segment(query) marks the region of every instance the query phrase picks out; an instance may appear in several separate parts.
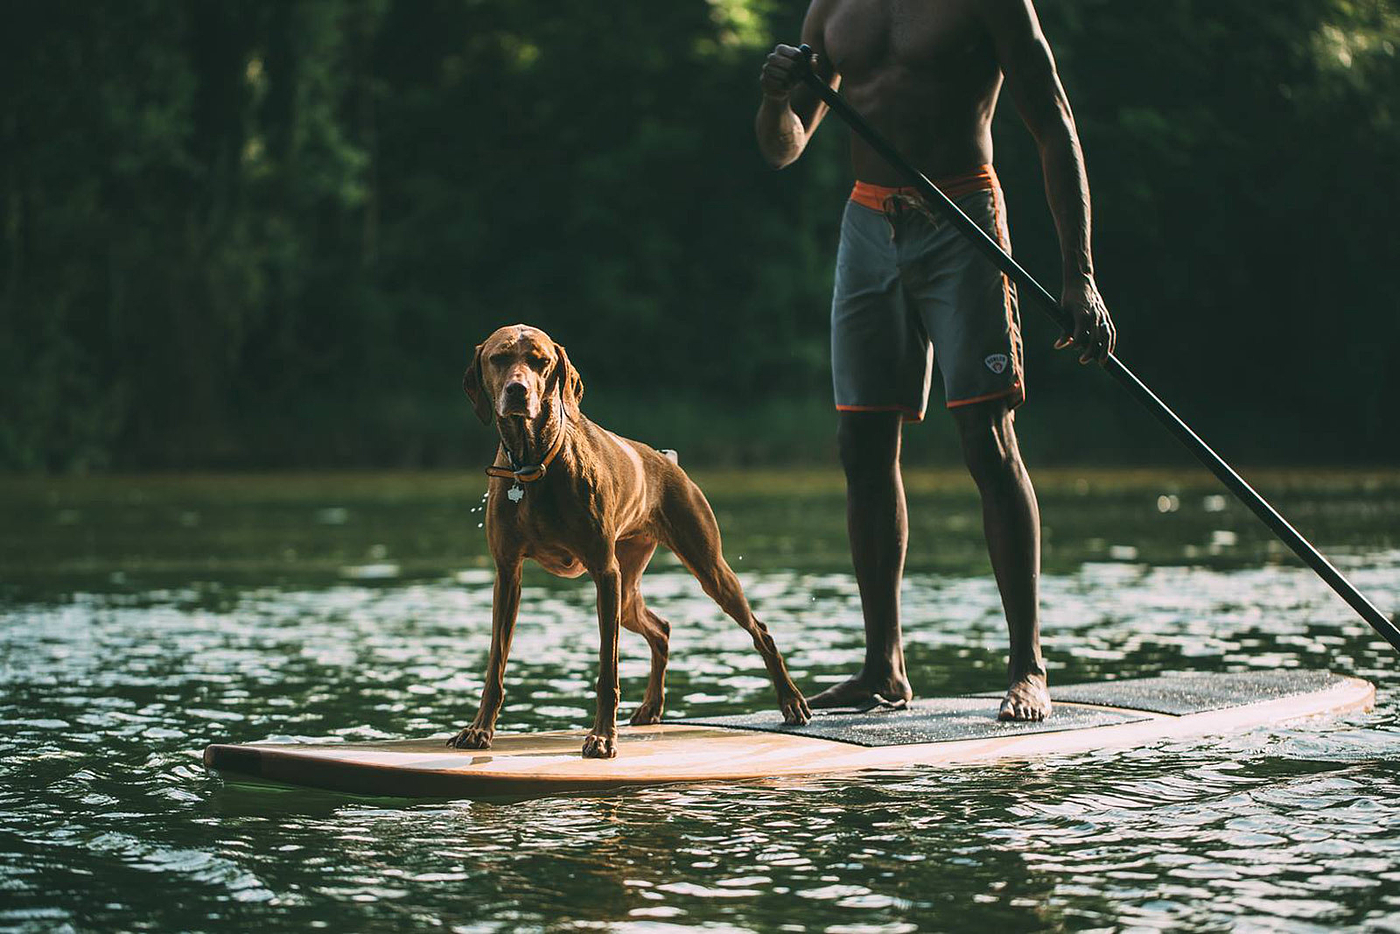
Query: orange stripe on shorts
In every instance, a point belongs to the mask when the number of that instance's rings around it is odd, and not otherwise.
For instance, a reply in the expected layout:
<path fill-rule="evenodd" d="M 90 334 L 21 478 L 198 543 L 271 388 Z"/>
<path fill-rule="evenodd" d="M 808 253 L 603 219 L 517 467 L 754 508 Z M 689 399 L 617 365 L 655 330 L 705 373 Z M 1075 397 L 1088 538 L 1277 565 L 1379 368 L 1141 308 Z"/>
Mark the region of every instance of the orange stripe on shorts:
<path fill-rule="evenodd" d="M 979 191 L 992 190 L 999 188 L 999 181 L 991 164 L 984 164 L 969 172 L 933 180 L 934 184 L 951 200 Z M 887 200 L 900 195 L 919 197 L 918 190 L 910 186 L 892 187 L 857 181 L 849 199 L 868 208 L 879 211 L 885 210 Z"/>

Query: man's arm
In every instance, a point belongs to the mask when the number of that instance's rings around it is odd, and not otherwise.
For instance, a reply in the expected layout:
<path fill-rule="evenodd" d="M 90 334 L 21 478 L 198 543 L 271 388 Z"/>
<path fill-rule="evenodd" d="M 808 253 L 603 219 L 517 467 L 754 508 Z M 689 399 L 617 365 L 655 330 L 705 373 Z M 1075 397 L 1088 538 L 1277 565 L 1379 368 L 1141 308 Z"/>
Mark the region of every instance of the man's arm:
<path fill-rule="evenodd" d="M 755 129 L 761 154 L 775 168 L 785 168 L 800 156 L 827 110 L 826 105 L 801 80 L 803 64 L 800 50 L 780 43 L 769 55 L 760 76 L 762 99 L 755 123 Z M 839 77 L 833 70 L 825 53 L 824 40 L 825 13 L 830 0 L 813 0 L 803 24 L 802 41 L 816 52 L 813 69 L 834 88 L 839 85 Z"/>
<path fill-rule="evenodd" d="M 1063 261 L 1062 306 L 1074 316 L 1074 335 L 1062 338 L 1055 347 L 1074 345 L 1082 348 L 1081 362 L 1105 362 L 1116 341 L 1115 328 L 1095 284 L 1091 246 L 1090 196 L 1081 149 L 1068 99 L 1057 75 L 1054 60 L 1030 0 L 984 0 L 979 5 L 994 42 L 1007 87 L 1022 118 L 1039 147 L 1048 201 L 1056 224 Z"/>

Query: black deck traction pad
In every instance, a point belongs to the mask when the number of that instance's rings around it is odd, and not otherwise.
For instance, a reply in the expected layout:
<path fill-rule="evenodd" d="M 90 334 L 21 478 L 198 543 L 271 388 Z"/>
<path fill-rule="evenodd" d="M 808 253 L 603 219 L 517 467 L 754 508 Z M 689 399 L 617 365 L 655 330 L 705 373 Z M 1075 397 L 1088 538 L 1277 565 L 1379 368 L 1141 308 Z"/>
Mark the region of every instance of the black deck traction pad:
<path fill-rule="evenodd" d="M 1052 688 L 1052 699 L 1068 703 L 1094 704 L 1167 714 L 1182 715 L 1218 710 L 1324 690 L 1345 681 L 1345 677 L 1328 671 L 1284 669 L 1280 670 L 1223 673 L 1201 672 L 1163 675 L 1149 678 L 1091 683 Z M 978 696 L 1001 696 L 990 693 Z"/>
<path fill-rule="evenodd" d="M 810 724 L 786 727 L 777 711 L 668 721 L 682 724 L 798 735 L 872 747 L 996 738 L 1015 735 L 1065 731 L 1140 721 L 1152 714 L 1181 715 L 1206 712 L 1323 690 L 1342 681 L 1343 677 L 1324 671 L 1287 670 L 1262 672 L 1170 674 L 1149 678 L 1052 687 L 1052 699 L 1058 703 L 1046 721 L 1036 723 L 996 721 L 1001 692 L 971 696 L 914 700 L 906 709 L 869 711 L 817 710 Z M 1117 708 L 1067 706 L 1076 704 Z"/>

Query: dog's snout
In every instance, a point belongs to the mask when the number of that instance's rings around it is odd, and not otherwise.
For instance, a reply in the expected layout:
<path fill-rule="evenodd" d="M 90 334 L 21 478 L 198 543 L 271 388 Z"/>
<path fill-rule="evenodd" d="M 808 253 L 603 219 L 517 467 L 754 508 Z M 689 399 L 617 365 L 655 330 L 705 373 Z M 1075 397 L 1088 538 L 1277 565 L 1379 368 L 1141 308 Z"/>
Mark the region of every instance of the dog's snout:
<path fill-rule="evenodd" d="M 527 383 L 519 378 L 512 377 L 503 385 L 499 401 L 499 411 L 501 415 L 523 415 L 534 418 L 538 411 L 538 401 Z"/>

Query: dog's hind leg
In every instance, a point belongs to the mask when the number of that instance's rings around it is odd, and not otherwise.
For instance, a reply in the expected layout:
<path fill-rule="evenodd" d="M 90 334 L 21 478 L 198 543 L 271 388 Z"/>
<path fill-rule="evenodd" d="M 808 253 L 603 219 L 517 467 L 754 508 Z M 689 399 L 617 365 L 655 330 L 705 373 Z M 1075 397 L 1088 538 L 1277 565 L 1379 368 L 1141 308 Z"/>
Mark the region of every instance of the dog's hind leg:
<path fill-rule="evenodd" d="M 646 725 L 660 722 L 665 700 L 665 677 L 669 654 L 670 623 L 646 607 L 640 589 L 640 578 L 656 548 L 655 541 L 633 540 L 618 543 L 617 551 L 622 577 L 623 606 L 621 619 L 624 627 L 643 636 L 648 642 L 651 652 L 651 665 L 648 683 L 642 702 L 631 716 L 630 723 L 634 725 Z"/>
<path fill-rule="evenodd" d="M 719 528 L 709 504 L 697 486 L 682 474 L 680 480 L 664 499 L 662 507 L 666 521 L 665 543 L 695 576 L 706 593 L 749 634 L 762 657 L 776 691 L 779 707 L 787 724 L 802 724 L 811 720 L 810 708 L 791 678 L 772 637 L 762 622 L 755 617 L 736 576 L 722 554 Z"/>

